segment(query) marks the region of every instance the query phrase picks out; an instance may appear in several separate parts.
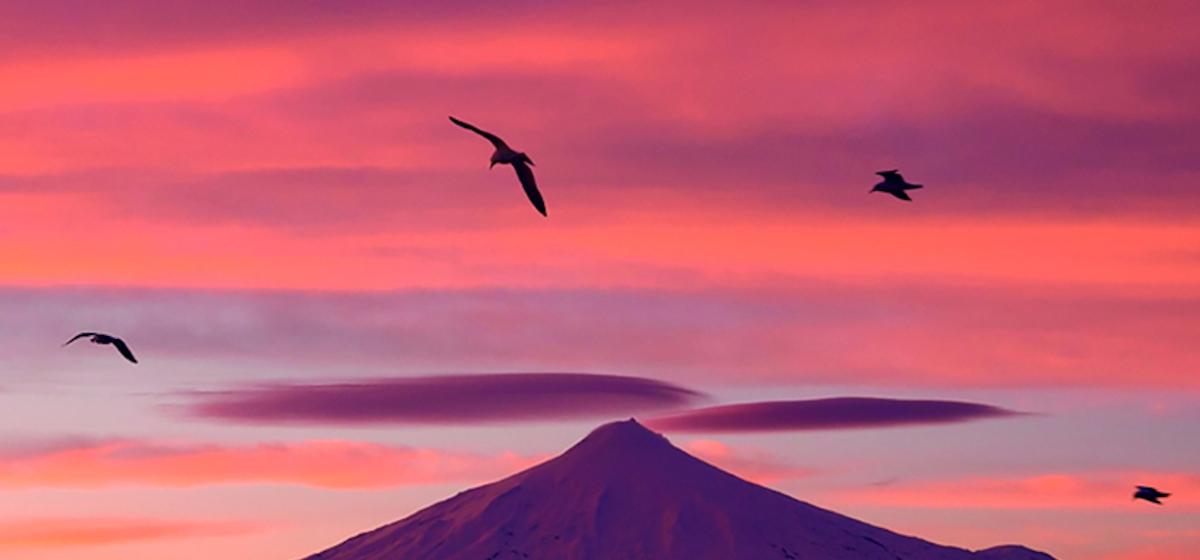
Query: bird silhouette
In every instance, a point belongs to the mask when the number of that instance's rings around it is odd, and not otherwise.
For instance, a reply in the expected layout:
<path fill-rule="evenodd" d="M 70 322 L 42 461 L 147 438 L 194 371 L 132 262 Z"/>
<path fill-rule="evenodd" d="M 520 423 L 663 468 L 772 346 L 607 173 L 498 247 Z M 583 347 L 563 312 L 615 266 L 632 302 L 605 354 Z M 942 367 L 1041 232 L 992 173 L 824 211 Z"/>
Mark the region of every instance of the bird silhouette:
<path fill-rule="evenodd" d="M 81 338 L 90 337 L 90 341 L 94 344 L 104 345 L 111 344 L 129 361 L 136 364 L 138 362 L 129 348 L 122 339 L 106 334 L 90 332 L 83 332 L 76 335 L 63 344 L 64 347 Z"/>
<path fill-rule="evenodd" d="M 524 153 L 513 150 L 501 139 L 497 136 L 450 116 L 450 120 L 455 124 L 479 134 L 490 141 L 495 147 L 495 151 L 491 156 L 489 170 L 498 163 L 512 165 L 529 199 L 535 207 L 543 216 L 547 215 L 543 199 L 537 188 L 533 173 L 529 166 L 534 165 L 530 158 Z"/>
<path fill-rule="evenodd" d="M 898 172 L 898 170 L 876 172 L 876 174 L 882 176 L 885 180 L 877 184 L 870 192 L 874 192 L 879 191 L 888 193 L 903 200 L 910 201 L 912 200 L 905 191 L 913 189 L 918 189 L 924 187 L 921 185 L 907 183 Z"/>
<path fill-rule="evenodd" d="M 1133 495 L 1133 499 L 1140 499 L 1160 505 L 1163 505 L 1158 499 L 1170 496 L 1170 494 L 1160 492 L 1153 487 L 1137 486 L 1137 490 Z"/>

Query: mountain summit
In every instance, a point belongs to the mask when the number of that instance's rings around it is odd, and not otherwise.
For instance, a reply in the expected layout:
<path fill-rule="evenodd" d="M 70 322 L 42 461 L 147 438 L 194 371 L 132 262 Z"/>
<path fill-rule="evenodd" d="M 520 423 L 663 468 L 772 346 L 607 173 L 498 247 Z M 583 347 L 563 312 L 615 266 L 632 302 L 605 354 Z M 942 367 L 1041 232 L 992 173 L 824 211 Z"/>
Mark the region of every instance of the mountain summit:
<path fill-rule="evenodd" d="M 739 478 L 691 456 L 631 419 L 601 426 L 562 455 L 500 481 L 460 493 L 397 522 L 357 536 L 304 560 L 947 560 L 1053 560 L 1051 556 L 1018 546 L 1006 546 L 975 552 L 936 544 L 898 534 L 822 509 Z"/>

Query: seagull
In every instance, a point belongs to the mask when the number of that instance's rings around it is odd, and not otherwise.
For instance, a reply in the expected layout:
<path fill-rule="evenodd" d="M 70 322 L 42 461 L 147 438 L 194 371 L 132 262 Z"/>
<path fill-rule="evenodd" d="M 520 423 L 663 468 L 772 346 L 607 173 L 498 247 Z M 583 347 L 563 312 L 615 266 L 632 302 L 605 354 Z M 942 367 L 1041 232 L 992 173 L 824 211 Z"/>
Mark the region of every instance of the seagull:
<path fill-rule="evenodd" d="M 81 338 L 90 337 L 90 341 L 94 344 L 104 345 L 111 344 L 129 361 L 136 364 L 138 362 L 131 351 L 122 339 L 106 334 L 90 332 L 83 332 L 78 334 L 63 344 L 64 347 Z"/>
<path fill-rule="evenodd" d="M 916 185 L 907 183 L 898 172 L 898 170 L 876 172 L 876 174 L 883 177 L 884 181 L 877 184 L 870 192 L 874 192 L 879 191 L 888 193 L 903 200 L 912 201 L 905 191 L 908 190 L 922 188 L 922 185 Z"/>
<path fill-rule="evenodd" d="M 514 151 L 501 139 L 495 135 L 480 129 L 472 125 L 450 116 L 450 120 L 455 124 L 472 131 L 488 139 L 496 148 L 491 157 L 489 169 L 498 163 L 512 165 L 528 197 L 535 207 L 542 215 L 546 216 L 545 204 L 536 186 L 534 177 L 529 165 L 535 165 L 525 153 Z"/>
<path fill-rule="evenodd" d="M 1170 496 L 1170 494 L 1160 492 L 1153 487 L 1137 486 L 1137 490 L 1133 495 L 1133 499 L 1141 499 L 1160 505 L 1162 505 L 1158 498 L 1164 498 Z"/>

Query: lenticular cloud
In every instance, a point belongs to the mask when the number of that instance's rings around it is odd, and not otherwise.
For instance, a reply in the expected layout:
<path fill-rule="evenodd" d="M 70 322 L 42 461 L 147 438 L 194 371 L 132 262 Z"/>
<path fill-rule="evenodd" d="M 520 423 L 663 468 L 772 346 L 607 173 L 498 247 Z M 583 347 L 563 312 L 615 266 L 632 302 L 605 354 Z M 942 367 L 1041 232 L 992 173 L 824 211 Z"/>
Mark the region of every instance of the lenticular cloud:
<path fill-rule="evenodd" d="M 557 373 L 516 373 L 510 374 L 436 376 L 409 378 L 390 378 L 331 384 L 279 384 L 232 391 L 200 393 L 187 409 L 191 414 L 202 417 L 254 423 L 399 424 L 459 424 L 595 418 L 665 410 L 684 406 L 701 397 L 700 393 L 654 379 L 608 375 Z"/>
<path fill-rule="evenodd" d="M 842 397 L 810 400 L 762 402 L 727 405 L 693 410 L 654 419 L 647 423 L 656 429 L 669 432 L 736 432 L 846 429 L 963 422 L 978 419 L 1016 415 L 1020 413 L 989 405 L 966 402 L 933 400 L 905 400 L 858 397 Z"/>

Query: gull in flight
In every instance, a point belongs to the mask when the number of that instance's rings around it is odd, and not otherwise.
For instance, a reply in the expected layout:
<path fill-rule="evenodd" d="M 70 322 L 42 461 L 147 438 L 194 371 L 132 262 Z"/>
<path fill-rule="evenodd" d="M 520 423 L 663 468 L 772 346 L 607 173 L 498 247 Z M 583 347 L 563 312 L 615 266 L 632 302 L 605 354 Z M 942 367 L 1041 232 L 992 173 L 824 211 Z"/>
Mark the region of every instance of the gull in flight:
<path fill-rule="evenodd" d="M 898 172 L 898 170 L 876 172 L 876 174 L 883 177 L 884 181 L 877 184 L 870 192 L 874 192 L 879 191 L 888 193 L 903 200 L 912 201 L 905 191 L 908 190 L 922 188 L 922 185 L 916 185 L 907 183 Z"/>
<path fill-rule="evenodd" d="M 122 339 L 106 334 L 90 332 L 83 332 L 78 334 L 63 344 L 64 347 L 81 338 L 88 337 L 93 344 L 105 345 L 110 344 L 114 345 L 121 355 L 134 364 L 139 363 L 131 351 Z"/>
<path fill-rule="evenodd" d="M 528 165 L 534 165 L 530 158 L 524 153 L 513 150 L 501 139 L 495 135 L 485 131 L 451 116 L 450 120 L 455 124 L 472 131 L 488 139 L 495 147 L 495 151 L 491 157 L 489 169 L 498 163 L 512 165 L 528 197 L 535 207 L 542 215 L 546 216 L 545 205 L 541 195 L 537 189 L 533 173 Z"/>
<path fill-rule="evenodd" d="M 1133 495 L 1133 499 L 1141 499 L 1160 505 L 1162 505 L 1158 498 L 1164 498 L 1170 496 L 1170 494 L 1160 492 L 1153 487 L 1137 486 L 1137 490 Z"/>

